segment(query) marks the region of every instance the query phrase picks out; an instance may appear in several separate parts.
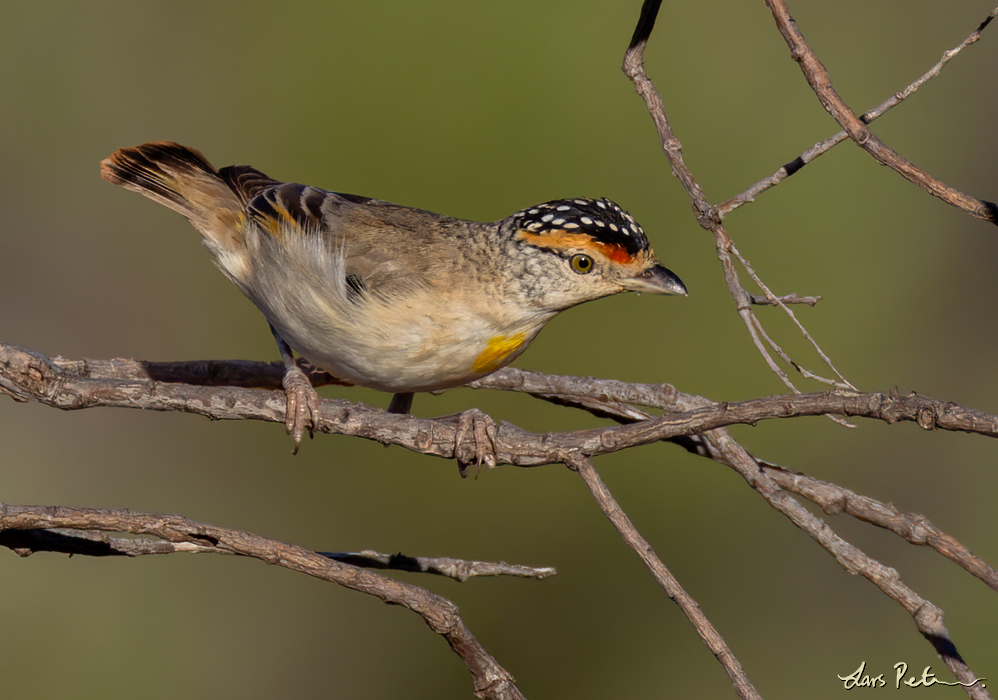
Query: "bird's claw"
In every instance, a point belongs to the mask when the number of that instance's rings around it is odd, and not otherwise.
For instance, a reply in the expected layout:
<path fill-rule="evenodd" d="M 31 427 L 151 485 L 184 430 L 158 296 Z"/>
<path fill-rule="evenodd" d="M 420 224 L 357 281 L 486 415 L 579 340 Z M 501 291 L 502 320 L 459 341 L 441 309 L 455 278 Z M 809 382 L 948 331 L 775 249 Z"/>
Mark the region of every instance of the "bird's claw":
<path fill-rule="evenodd" d="M 478 468 L 485 466 L 491 468 L 496 466 L 497 460 L 495 440 L 496 440 L 496 424 L 488 415 L 476 408 L 471 408 L 456 415 L 457 423 L 455 434 L 454 456 L 458 462 L 459 469 L 462 477 L 466 477 L 470 466 L 474 465 Z"/>
<path fill-rule="evenodd" d="M 287 369 L 282 382 L 286 395 L 286 408 L 285 425 L 287 433 L 292 436 L 294 443 L 294 454 L 297 454 L 305 431 L 308 430 L 311 439 L 313 432 L 320 424 L 320 410 L 321 400 L 304 371 L 299 366 L 295 365 Z"/>

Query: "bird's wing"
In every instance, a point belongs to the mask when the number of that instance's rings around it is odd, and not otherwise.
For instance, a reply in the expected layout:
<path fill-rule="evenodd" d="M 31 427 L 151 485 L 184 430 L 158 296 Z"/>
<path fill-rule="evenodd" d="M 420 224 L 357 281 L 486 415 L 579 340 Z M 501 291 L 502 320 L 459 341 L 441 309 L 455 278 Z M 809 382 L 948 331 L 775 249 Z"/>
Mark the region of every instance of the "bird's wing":
<path fill-rule="evenodd" d="M 453 257 L 441 248 L 450 245 L 448 232 L 467 223 L 429 212 L 397 205 L 371 198 L 333 192 L 294 183 L 279 183 L 250 168 L 241 168 L 225 178 L 241 198 L 245 197 L 248 216 L 286 248 L 320 240 L 327 251 L 342 258 L 347 283 L 354 292 L 376 292 L 387 295 L 416 286 L 432 285 L 443 260 Z"/>

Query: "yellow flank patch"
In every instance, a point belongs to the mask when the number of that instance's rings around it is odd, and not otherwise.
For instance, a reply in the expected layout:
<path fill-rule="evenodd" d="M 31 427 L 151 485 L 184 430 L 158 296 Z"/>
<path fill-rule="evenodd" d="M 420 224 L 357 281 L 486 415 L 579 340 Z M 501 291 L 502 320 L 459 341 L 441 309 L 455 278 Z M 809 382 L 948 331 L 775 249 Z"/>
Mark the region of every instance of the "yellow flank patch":
<path fill-rule="evenodd" d="M 526 334 L 520 333 L 511 336 L 497 335 L 490 339 L 485 348 L 476 359 L 472 368 L 475 373 L 486 373 L 491 372 L 501 367 L 509 356 L 521 347 L 526 338 Z"/>

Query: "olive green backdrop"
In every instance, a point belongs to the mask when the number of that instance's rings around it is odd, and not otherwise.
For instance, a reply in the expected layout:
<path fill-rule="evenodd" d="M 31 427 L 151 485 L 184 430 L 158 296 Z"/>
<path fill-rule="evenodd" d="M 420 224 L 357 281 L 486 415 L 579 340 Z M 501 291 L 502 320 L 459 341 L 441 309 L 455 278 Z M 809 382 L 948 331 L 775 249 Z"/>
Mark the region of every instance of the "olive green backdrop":
<path fill-rule="evenodd" d="M 785 391 L 752 347 L 727 295 L 710 237 L 697 227 L 640 100 L 618 69 L 641 4 L 638 0 L 517 2 L 50 2 L 0 3 L 0 339 L 56 356 L 163 360 L 278 357 L 263 318 L 217 271 L 182 217 L 101 181 L 97 163 L 118 147 L 167 138 L 200 148 L 217 166 L 247 162 L 276 177 L 481 220 L 496 220 L 530 204 L 566 196 L 608 196 L 639 218 L 664 263 L 688 283 L 689 299 L 622 296 L 570 310 L 552 322 L 516 366 L 544 371 L 673 383 L 684 391 L 730 401 Z M 165 511 L 323 549 L 373 549 L 556 566 L 553 579 L 452 581 L 406 576 L 457 602 L 470 627 L 532 698 L 733 697 L 727 677 L 604 519 L 578 479 L 563 468 L 499 469 L 462 481 L 454 464 L 355 439 L 320 435 L 293 458 L 290 441 L 276 423 L 214 423 L 188 415 L 104 409 L 70 413 L 0 399 L 0 501 Z M 414 615 L 342 589 L 255 562 L 206 555 L 97 561 L 42 553 L 23 561 L 5 550 L 0 555 L 0 693 L 9 698 L 470 698 L 470 677 L 453 654 Z M 796 312 L 847 377 L 862 389 L 916 391 L 998 413 L 995 363 L 997 230 L 933 200 L 846 144 L 728 219 L 735 242 L 775 291 L 823 295 L 821 305 Z M 661 444 L 597 460 L 604 477 L 648 539 L 707 611 L 766 697 L 839 698 L 844 675 L 864 661 L 878 674 L 900 661 L 948 675 L 903 611 L 862 579 L 850 576 L 726 469 Z M 838 129 L 810 93 L 762 2 L 667 2 L 646 58 L 694 170 L 712 202 L 729 198 Z M 997 562 L 994 441 L 863 421 L 852 431 L 822 418 L 738 428 L 735 436 L 758 455 L 924 514 L 992 563 Z M 974 28 L 992 8 L 982 1 L 796 0 L 791 8 L 847 101 L 859 110 L 872 107 L 919 75 Z M 874 129 L 885 141 L 945 181 L 988 199 L 996 199 L 998 28 Z M 839 517 L 830 522 L 947 612 L 947 623 L 973 669 L 997 677 L 995 593 L 935 555 Z M 534 430 L 569 429 L 599 424 L 591 417 L 513 397 L 456 389 L 441 397 L 417 396 L 417 415 L 445 414 L 473 406 Z M 818 363 L 778 312 L 759 314 L 797 359 L 816 369 Z M 386 406 L 386 395 L 330 388 L 328 394 Z"/>

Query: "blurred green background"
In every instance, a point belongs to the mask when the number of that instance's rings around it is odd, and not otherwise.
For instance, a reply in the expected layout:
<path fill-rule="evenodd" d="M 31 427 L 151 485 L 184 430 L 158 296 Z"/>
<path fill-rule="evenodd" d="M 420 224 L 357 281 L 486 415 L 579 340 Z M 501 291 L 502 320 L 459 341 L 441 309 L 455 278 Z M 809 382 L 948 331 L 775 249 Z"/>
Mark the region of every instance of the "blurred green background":
<path fill-rule="evenodd" d="M 199 148 L 217 165 L 249 163 L 273 176 L 480 220 L 495 220 L 527 205 L 567 195 L 613 197 L 641 221 L 662 260 L 688 283 L 690 299 L 618 296 L 557 317 L 516 365 L 542 371 L 672 384 L 721 401 L 784 392 L 756 353 L 728 298 L 710 237 L 696 226 L 643 107 L 619 69 L 641 2 L 444 2 L 7 2 L 0 6 L 0 242 L 0 339 L 56 356 L 141 359 L 278 358 L 262 316 L 213 267 L 195 232 L 177 214 L 101 181 L 97 163 L 118 147 L 167 138 Z M 578 479 L 563 468 L 499 469 L 462 481 L 454 464 L 344 437 L 319 436 L 296 456 L 278 424 L 209 422 L 196 416 L 120 410 L 65 412 L 1 400 L 2 501 L 167 511 L 324 550 L 372 549 L 555 566 L 553 579 L 453 581 L 405 576 L 457 602 L 469 626 L 532 698 L 733 697 L 725 674 L 603 518 Z M 203 555 L 101 561 L 41 553 L 24 561 L 6 550 L 0 553 L 0 670 L 5 698 L 470 698 L 470 677 L 444 643 L 407 611 L 261 563 Z M 774 291 L 823 295 L 824 302 L 796 313 L 845 375 L 861 389 L 913 391 L 998 413 L 995 361 L 998 231 L 925 195 L 851 146 L 845 144 L 727 220 L 737 244 Z M 866 661 L 874 676 L 900 661 L 950 677 L 905 613 L 864 580 L 850 576 L 726 469 L 661 444 L 598 460 L 605 479 L 642 531 L 720 629 L 765 697 L 840 698 L 842 675 Z M 711 201 L 724 201 L 838 129 L 809 92 L 763 4 L 715 0 L 667 4 L 645 57 L 694 170 Z M 753 453 L 923 514 L 992 563 L 998 561 L 995 520 L 996 444 L 983 438 L 862 422 L 852 431 L 822 418 L 768 423 L 733 431 Z M 991 8 L 979 1 L 796 0 L 791 9 L 849 104 L 867 110 L 910 82 L 977 26 Z M 874 129 L 885 141 L 937 176 L 986 200 L 998 198 L 997 28 Z M 982 677 L 998 676 L 995 593 L 934 554 L 838 516 L 829 522 L 940 607 L 967 661 Z M 415 413 L 429 416 L 471 407 L 538 431 L 598 425 L 587 416 L 510 396 L 456 389 L 441 397 L 417 396 Z M 796 360 L 818 370 L 818 362 L 779 312 L 759 314 Z M 386 406 L 386 395 L 330 388 L 327 393 Z"/>

